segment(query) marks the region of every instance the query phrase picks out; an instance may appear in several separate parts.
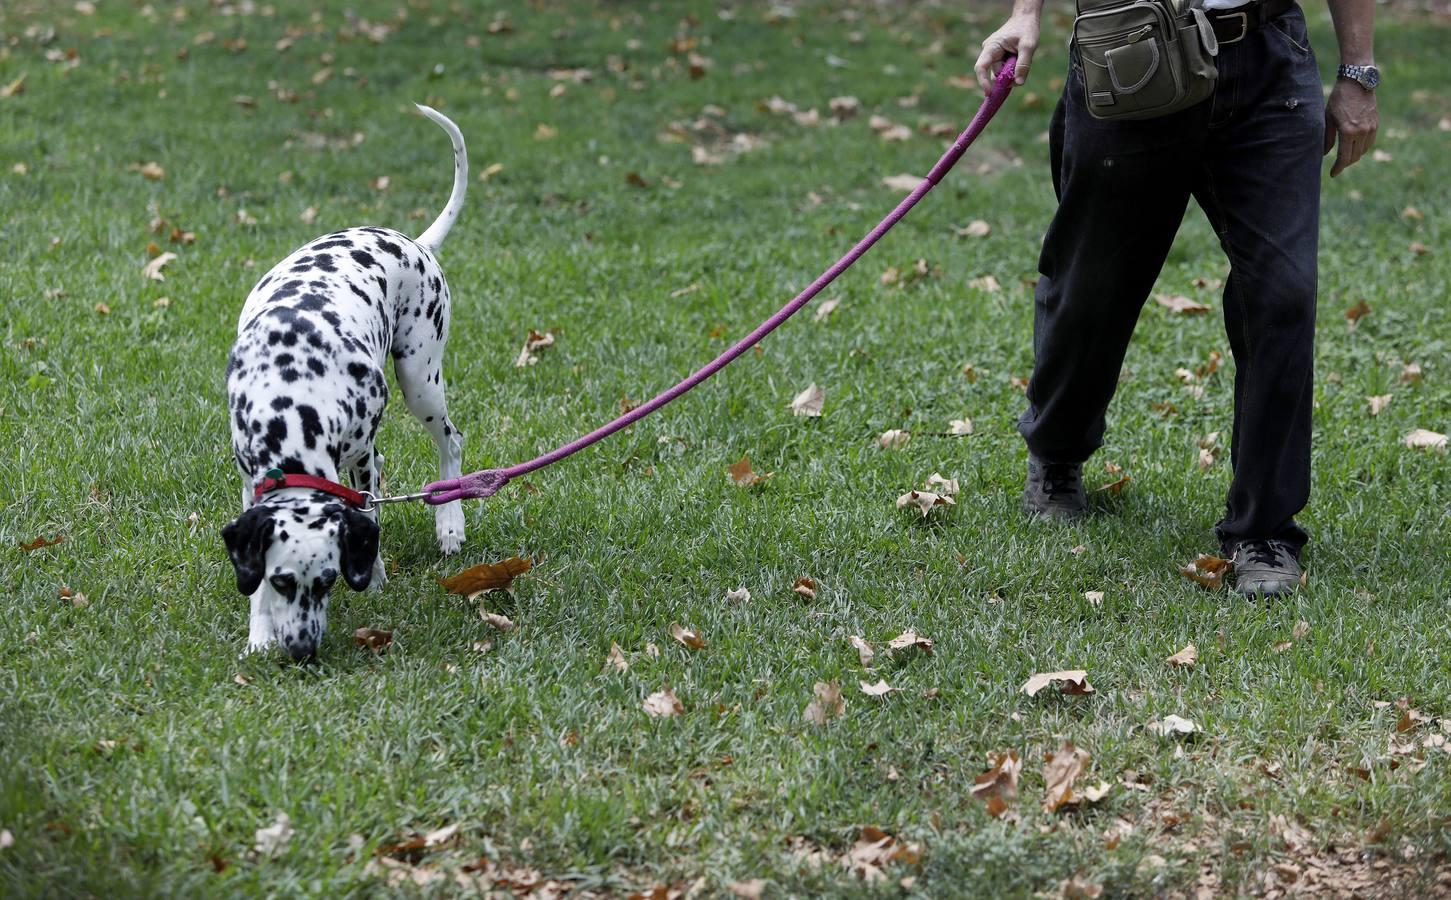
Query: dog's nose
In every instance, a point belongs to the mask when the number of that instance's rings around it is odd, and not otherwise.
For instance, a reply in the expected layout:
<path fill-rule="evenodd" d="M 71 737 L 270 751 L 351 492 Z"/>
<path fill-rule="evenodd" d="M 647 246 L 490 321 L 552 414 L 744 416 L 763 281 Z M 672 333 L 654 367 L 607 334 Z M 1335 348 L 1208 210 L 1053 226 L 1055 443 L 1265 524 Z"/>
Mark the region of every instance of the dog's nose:
<path fill-rule="evenodd" d="M 312 659 L 316 654 L 317 646 L 316 642 L 303 638 L 293 640 L 285 638 L 282 643 L 288 653 L 294 661 L 302 662 Z"/>

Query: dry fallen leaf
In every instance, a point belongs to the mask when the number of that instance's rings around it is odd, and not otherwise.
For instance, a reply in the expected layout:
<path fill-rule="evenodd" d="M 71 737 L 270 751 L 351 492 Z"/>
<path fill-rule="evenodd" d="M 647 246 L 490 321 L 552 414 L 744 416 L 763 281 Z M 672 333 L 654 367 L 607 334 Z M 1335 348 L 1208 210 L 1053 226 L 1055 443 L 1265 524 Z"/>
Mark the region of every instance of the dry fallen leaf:
<path fill-rule="evenodd" d="M 863 638 L 853 635 L 849 637 L 849 642 L 858 652 L 860 662 L 863 667 L 870 667 L 875 657 L 875 652 Z"/>
<path fill-rule="evenodd" d="M 1045 687 L 1051 684 L 1058 683 L 1063 694 L 1070 695 L 1085 695 L 1094 693 L 1094 689 L 1087 680 L 1085 670 L 1066 670 L 1060 671 L 1034 674 L 1020 687 L 1020 691 L 1032 698 Z"/>
<path fill-rule="evenodd" d="M 997 292 L 1001 289 L 1001 285 L 993 275 L 989 274 L 971 279 L 967 283 L 968 287 L 988 293 L 993 293 Z"/>
<path fill-rule="evenodd" d="M 1093 606 L 1097 607 L 1101 605 L 1105 596 L 1105 592 L 1100 590 L 1095 591 L 1088 591 L 1084 593 L 1084 598 Z"/>
<path fill-rule="evenodd" d="M 19 77 L 10 82 L 0 86 L 0 99 L 6 99 L 24 94 L 26 79 L 26 73 L 22 73 Z"/>
<path fill-rule="evenodd" d="M 24 552 L 29 553 L 49 546 L 53 546 L 64 541 L 66 537 L 62 534 L 58 534 L 52 538 L 47 538 L 43 535 L 38 536 L 33 540 L 29 542 L 18 542 L 19 549 Z"/>
<path fill-rule="evenodd" d="M 162 273 L 162 269 L 177 258 L 177 254 L 167 251 L 155 257 L 145 264 L 142 271 L 145 278 L 158 281 L 164 281 L 165 277 Z"/>
<path fill-rule="evenodd" d="M 668 630 L 673 639 L 687 648 L 694 650 L 704 649 L 706 645 L 698 632 L 684 627 L 676 623 L 672 623 Z"/>
<path fill-rule="evenodd" d="M 813 315 L 813 322 L 821 322 L 826 320 L 838 307 L 840 303 L 840 298 L 831 298 L 821 302 L 817 307 Z"/>
<path fill-rule="evenodd" d="M 354 639 L 355 646 L 366 647 L 377 653 L 392 643 L 392 631 L 363 627 L 355 630 Z"/>
<path fill-rule="evenodd" d="M 886 879 L 881 869 L 890 863 L 918 864 L 921 859 L 921 848 L 918 844 L 902 842 L 873 826 L 864 826 L 856 842 L 843 860 L 850 870 L 867 882 L 876 882 Z"/>
<path fill-rule="evenodd" d="M 1154 719 L 1147 724 L 1146 729 L 1151 733 L 1161 737 L 1166 737 L 1182 735 L 1191 735 L 1202 730 L 1198 724 L 1193 721 L 1172 714 L 1165 716 L 1162 720 Z"/>
<path fill-rule="evenodd" d="M 276 821 L 272 826 L 256 829 L 255 834 L 255 852 L 259 855 L 265 857 L 276 857 L 285 851 L 293 833 L 293 829 L 290 823 L 290 818 L 285 812 L 278 814 Z"/>
<path fill-rule="evenodd" d="M 950 421 L 948 434 L 952 436 L 967 436 L 973 434 L 973 422 L 969 419 L 965 418 L 963 419 L 955 419 Z"/>
<path fill-rule="evenodd" d="M 512 557 L 496 563 L 483 563 L 469 568 L 447 578 L 438 578 L 438 582 L 447 592 L 471 597 L 481 592 L 493 590 L 510 590 L 515 578 L 531 569 L 533 561 L 529 558 Z"/>
<path fill-rule="evenodd" d="M 643 708 L 651 717 L 660 718 L 668 718 L 683 714 L 684 706 L 667 684 L 661 690 L 649 695 L 643 703 Z"/>
<path fill-rule="evenodd" d="M 1101 492 L 1108 492 L 1115 495 L 1119 495 L 1122 491 L 1123 487 L 1131 480 L 1131 476 L 1125 473 L 1122 477 L 1115 481 L 1102 485 L 1094 490 Z"/>
<path fill-rule="evenodd" d="M 555 335 L 551 332 L 539 332 L 533 329 L 529 329 L 523 346 L 515 361 L 515 367 L 522 368 L 534 365 L 539 361 L 534 352 L 552 346 L 555 342 Z"/>
<path fill-rule="evenodd" d="M 617 642 L 612 642 L 609 652 L 605 661 L 614 667 L 618 672 L 624 672 L 628 670 L 629 664 Z"/>
<path fill-rule="evenodd" d="M 732 605 L 737 605 L 751 601 L 751 592 L 744 587 L 727 591 L 725 595 L 726 602 Z"/>
<path fill-rule="evenodd" d="M 744 456 L 738 461 L 727 467 L 727 474 L 735 485 L 747 488 L 759 486 L 774 475 L 774 472 L 760 474 L 753 471 L 751 461 L 748 456 Z"/>
<path fill-rule="evenodd" d="M 807 388 L 796 395 L 788 406 L 796 416 L 818 417 L 822 415 L 824 403 L 824 391 L 813 382 Z"/>
<path fill-rule="evenodd" d="M 980 238 L 988 236 L 991 232 L 991 226 L 984 220 L 978 219 L 970 222 L 967 226 L 953 229 L 958 236 Z"/>
<path fill-rule="evenodd" d="M 994 818 L 1000 817 L 1016 799 L 1018 782 L 1021 770 L 1021 762 L 1016 749 L 991 753 L 989 759 L 990 768 L 974 778 L 974 786 L 970 789 L 971 795 L 986 801 L 988 814 Z"/>
<path fill-rule="evenodd" d="M 898 689 L 889 686 L 885 679 L 880 679 L 875 683 L 869 683 L 865 681 L 859 681 L 860 690 L 865 694 L 876 697 L 883 697 L 888 694 L 897 692 Z"/>
<path fill-rule="evenodd" d="M 1366 397 L 1370 416 L 1375 416 L 1380 414 L 1391 402 L 1393 398 L 1393 394 L 1385 394 Z"/>
<path fill-rule="evenodd" d="M 816 698 L 804 709 L 803 716 L 808 723 L 815 725 L 825 725 L 829 719 L 844 714 L 845 703 L 838 682 L 816 682 L 812 688 Z"/>
<path fill-rule="evenodd" d="M 1155 294 L 1155 299 L 1158 304 L 1175 313 L 1184 314 L 1200 314 L 1210 312 L 1210 307 L 1193 300 L 1187 296 L 1179 295 Z"/>
<path fill-rule="evenodd" d="M 1218 589 L 1222 587 L 1224 577 L 1232 567 L 1232 561 L 1206 554 L 1201 554 L 1194 562 L 1181 567 L 1178 572 L 1186 578 L 1210 589 Z"/>
<path fill-rule="evenodd" d="M 899 496 L 896 501 L 896 508 L 902 509 L 912 506 L 919 510 L 924 519 L 937 506 L 955 507 L 955 500 L 950 496 L 930 491 L 923 491 L 913 490 Z"/>
<path fill-rule="evenodd" d="M 883 186 L 896 191 L 909 192 L 916 189 L 923 181 L 923 177 L 907 174 L 899 174 L 882 178 L 881 182 Z"/>
<path fill-rule="evenodd" d="M 1074 794 L 1073 784 L 1082 774 L 1090 760 L 1090 754 L 1066 740 L 1059 750 L 1045 753 L 1045 763 L 1042 770 L 1045 787 L 1043 806 L 1044 812 L 1054 812 L 1066 806 L 1074 805 L 1081 799 Z"/>
<path fill-rule="evenodd" d="M 934 641 L 911 630 L 907 630 L 888 641 L 888 647 L 894 651 L 908 649 L 919 650 L 927 654 L 932 654 L 935 645 Z"/>
<path fill-rule="evenodd" d="M 1404 365 L 1399 377 L 1400 382 L 1411 384 L 1418 383 L 1422 380 L 1423 374 L 1421 364 L 1413 362 L 1407 362 Z"/>
<path fill-rule="evenodd" d="M 817 585 L 814 579 L 803 576 L 797 578 L 793 584 L 792 591 L 807 600 L 815 599 L 817 595 Z"/>
<path fill-rule="evenodd" d="M 507 617 L 501 614 L 489 612 L 485 610 L 481 606 L 479 610 L 480 617 L 484 622 L 501 631 L 508 631 L 514 628 L 514 623 Z"/>
<path fill-rule="evenodd" d="M 152 181 L 158 181 L 164 179 L 165 175 L 165 171 L 161 165 L 155 161 L 148 161 L 146 163 L 134 166 L 134 170 L 138 172 L 145 178 Z"/>
<path fill-rule="evenodd" d="M 1089 880 L 1080 874 L 1076 874 L 1071 878 L 1063 880 L 1059 885 L 1058 896 L 1062 900 L 1096 900 L 1103 895 L 1103 885 Z"/>
<path fill-rule="evenodd" d="M 1442 451 L 1447 450 L 1447 435 L 1419 428 L 1409 433 L 1402 438 L 1402 442 L 1408 447 L 1414 449 L 1432 449 Z"/>
<path fill-rule="evenodd" d="M 1353 328 L 1360 320 L 1371 312 L 1371 308 L 1366 301 L 1362 299 L 1345 311 L 1344 316 L 1347 321 Z"/>
<path fill-rule="evenodd" d="M 1176 653 L 1166 658 L 1165 662 L 1171 666 L 1176 667 L 1193 667 L 1197 662 L 1198 653 L 1195 645 L 1191 643 Z"/>
<path fill-rule="evenodd" d="M 910 432 L 898 429 L 892 429 L 884 432 L 878 437 L 876 442 L 882 449 L 900 450 L 905 448 L 911 440 Z"/>

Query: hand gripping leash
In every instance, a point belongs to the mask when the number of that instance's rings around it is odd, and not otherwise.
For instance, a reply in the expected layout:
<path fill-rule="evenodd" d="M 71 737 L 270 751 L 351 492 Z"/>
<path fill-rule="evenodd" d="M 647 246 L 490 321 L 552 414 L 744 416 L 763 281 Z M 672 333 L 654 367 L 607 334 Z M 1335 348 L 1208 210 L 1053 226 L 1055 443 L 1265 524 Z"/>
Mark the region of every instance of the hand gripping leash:
<path fill-rule="evenodd" d="M 421 498 L 430 505 L 439 505 L 457 500 L 490 497 L 514 478 L 552 465 L 646 417 L 705 381 L 759 342 L 798 311 L 862 256 L 893 227 L 950 171 L 1004 103 L 1012 88 L 1016 59 L 1009 55 L 1003 62 L 992 89 L 969 124 L 932 168 L 922 182 L 897 205 L 895 209 L 841 258 L 781 309 L 717 358 L 682 381 L 640 406 L 593 431 L 534 459 L 505 468 L 484 470 L 427 484 L 420 495 L 409 495 L 407 499 Z M 379 498 L 383 503 L 394 498 Z"/>

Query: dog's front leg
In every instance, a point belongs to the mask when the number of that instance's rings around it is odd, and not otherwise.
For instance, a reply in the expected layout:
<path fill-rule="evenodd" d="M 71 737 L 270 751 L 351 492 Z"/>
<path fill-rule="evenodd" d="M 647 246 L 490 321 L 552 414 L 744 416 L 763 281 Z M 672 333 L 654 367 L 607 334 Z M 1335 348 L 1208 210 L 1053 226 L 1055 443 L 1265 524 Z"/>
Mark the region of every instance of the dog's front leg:
<path fill-rule="evenodd" d="M 350 477 L 354 489 L 377 496 L 383 494 L 382 481 L 383 455 L 374 448 L 367 453 L 359 461 L 352 465 Z M 386 584 L 387 579 L 381 550 L 374 560 L 373 570 L 369 586 L 373 590 L 381 592 Z M 380 520 L 380 511 L 376 506 L 369 514 L 375 523 Z"/>
<path fill-rule="evenodd" d="M 275 633 L 274 623 L 271 614 L 270 605 L 264 596 L 266 587 L 259 587 L 250 598 L 251 610 L 247 653 L 253 653 L 265 650 L 274 643 Z"/>

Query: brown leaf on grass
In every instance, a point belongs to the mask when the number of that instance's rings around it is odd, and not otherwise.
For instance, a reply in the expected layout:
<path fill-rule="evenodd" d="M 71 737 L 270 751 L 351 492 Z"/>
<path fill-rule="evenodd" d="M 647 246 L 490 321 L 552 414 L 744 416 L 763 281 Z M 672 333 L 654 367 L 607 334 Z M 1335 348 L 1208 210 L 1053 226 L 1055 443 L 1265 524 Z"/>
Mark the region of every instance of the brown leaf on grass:
<path fill-rule="evenodd" d="M 290 823 L 290 817 L 285 813 L 279 813 L 273 825 L 255 830 L 254 850 L 260 857 L 274 857 L 280 855 L 285 851 L 293 833 L 293 829 Z"/>
<path fill-rule="evenodd" d="M 988 293 L 995 293 L 1001 290 L 1001 286 L 995 276 L 989 274 L 970 279 L 967 283 L 968 287 Z"/>
<path fill-rule="evenodd" d="M 165 252 L 155 257 L 145 264 L 142 271 L 143 276 L 151 280 L 164 281 L 165 277 L 161 270 L 177 258 L 177 254 L 170 252 Z"/>
<path fill-rule="evenodd" d="M 1081 799 L 1073 792 L 1074 783 L 1083 773 L 1091 758 L 1087 751 L 1077 747 L 1071 742 L 1065 742 L 1059 750 L 1045 753 L 1045 761 L 1042 772 L 1045 785 L 1045 793 L 1042 806 L 1045 812 L 1054 812 L 1066 806 L 1074 805 Z"/>
<path fill-rule="evenodd" d="M 27 74 L 23 73 L 18 77 L 10 82 L 0 86 L 0 99 L 6 99 L 23 94 L 25 89 Z"/>
<path fill-rule="evenodd" d="M 1097 607 L 1101 605 L 1105 596 L 1105 592 L 1100 590 L 1088 591 L 1084 593 L 1084 598 L 1093 606 Z"/>
<path fill-rule="evenodd" d="M 802 597 L 809 600 L 815 599 L 817 595 L 817 583 L 811 578 L 803 576 L 797 578 L 793 584 L 792 591 Z"/>
<path fill-rule="evenodd" d="M 1156 719 L 1150 720 L 1146 727 L 1149 732 L 1160 737 L 1183 736 L 1191 735 L 1202 730 L 1196 722 L 1171 714 L 1160 720 Z"/>
<path fill-rule="evenodd" d="M 65 585 L 61 585 L 59 592 L 59 599 L 70 601 L 71 606 L 75 608 L 83 608 L 89 605 L 88 599 L 84 593 L 72 589 Z"/>
<path fill-rule="evenodd" d="M 762 879 L 757 878 L 741 881 L 731 882 L 725 887 L 732 896 L 746 900 L 758 900 L 765 896 L 766 882 Z"/>
<path fill-rule="evenodd" d="M 1155 294 L 1156 303 L 1174 313 L 1183 314 L 1202 314 L 1210 311 L 1210 307 L 1182 295 Z"/>
<path fill-rule="evenodd" d="M 102 315 L 109 315 L 111 312 L 111 308 L 106 304 L 102 302 L 97 302 L 94 307 L 95 312 Z"/>
<path fill-rule="evenodd" d="M 1131 479 L 1131 475 L 1125 474 L 1122 477 L 1115 481 L 1102 485 L 1095 489 L 1097 492 L 1108 492 L 1115 495 L 1119 495 L 1124 487 Z"/>
<path fill-rule="evenodd" d="M 820 417 L 824 406 L 824 393 L 820 387 L 813 383 L 796 395 L 788 405 L 795 416 Z"/>
<path fill-rule="evenodd" d="M 1443 451 L 1447 450 L 1447 435 L 1420 428 L 1418 428 L 1405 435 L 1401 442 L 1411 449 L 1429 449 Z"/>
<path fill-rule="evenodd" d="M 849 636 L 849 642 L 858 652 L 860 664 L 864 667 L 870 667 L 875 657 L 875 652 L 867 642 L 862 638 L 855 635 Z"/>
<path fill-rule="evenodd" d="M 684 706 L 667 684 L 661 690 L 649 695 L 643 703 L 643 708 L 652 718 L 668 718 L 683 714 Z"/>
<path fill-rule="evenodd" d="M 910 432 L 899 429 L 891 429 L 882 433 L 876 440 L 877 445 L 883 449 L 898 450 L 904 449 L 909 443 L 911 438 Z"/>
<path fill-rule="evenodd" d="M 853 848 L 843 857 L 842 862 L 851 872 L 869 883 L 883 882 L 887 877 L 883 869 L 894 862 L 917 866 L 921 860 L 921 848 L 918 844 L 902 842 L 873 826 L 864 826 Z"/>
<path fill-rule="evenodd" d="M 1094 693 L 1094 689 L 1087 680 L 1085 670 L 1066 670 L 1034 674 L 1020 687 L 1020 692 L 1032 697 L 1051 684 L 1058 684 L 1062 693 L 1068 695 L 1086 695 Z"/>
<path fill-rule="evenodd" d="M 749 602 L 751 598 L 751 593 L 747 588 L 742 587 L 736 589 L 728 590 L 725 595 L 726 602 L 732 605 L 738 605 L 744 603 Z"/>
<path fill-rule="evenodd" d="M 830 111 L 836 118 L 844 120 L 853 116 L 860 112 L 862 105 L 858 98 L 849 95 L 830 98 L 828 104 Z"/>
<path fill-rule="evenodd" d="M 672 638 L 682 645 L 693 650 L 705 649 L 706 644 L 697 631 L 686 628 L 677 623 L 671 623 L 668 630 Z"/>
<path fill-rule="evenodd" d="M 924 181 L 921 176 L 906 174 L 899 174 L 881 178 L 881 184 L 885 187 L 898 191 L 909 192 L 917 188 Z"/>
<path fill-rule="evenodd" d="M 1393 398 L 1393 394 L 1385 394 L 1366 397 L 1369 414 L 1372 416 L 1378 416 L 1385 408 L 1389 406 Z"/>
<path fill-rule="evenodd" d="M 1196 647 L 1192 642 L 1176 653 L 1164 659 L 1167 664 L 1173 667 L 1182 667 L 1186 668 L 1193 667 L 1197 662 L 1198 652 Z"/>
<path fill-rule="evenodd" d="M 1411 384 L 1418 383 L 1422 380 L 1423 374 L 1421 365 L 1414 362 L 1405 363 L 1399 376 L 1399 380 L 1404 383 Z"/>
<path fill-rule="evenodd" d="M 132 164 L 131 169 L 139 173 L 146 179 L 152 181 L 159 181 L 165 178 L 165 172 L 163 167 L 155 161 L 149 161 L 143 164 Z"/>
<path fill-rule="evenodd" d="M 479 611 L 480 617 L 484 622 L 501 631 L 507 631 L 511 630 L 515 627 L 513 622 L 508 617 L 501 614 L 489 612 L 483 609 L 481 604 Z"/>
<path fill-rule="evenodd" d="M 966 226 L 958 228 L 954 228 L 954 232 L 959 236 L 965 237 L 982 238 L 991 235 L 991 226 L 984 220 L 978 219 L 972 221 Z"/>
<path fill-rule="evenodd" d="M 610 665 L 620 672 L 624 672 L 628 670 L 629 664 L 617 642 L 612 642 L 606 661 Z"/>
<path fill-rule="evenodd" d="M 1302 639 L 1306 635 L 1310 629 L 1309 622 L 1300 619 L 1292 629 L 1292 638 L 1297 641 Z"/>
<path fill-rule="evenodd" d="M 393 637 L 391 631 L 364 627 L 359 627 L 354 634 L 354 645 L 360 647 L 365 647 L 377 653 L 391 644 Z"/>
<path fill-rule="evenodd" d="M 973 424 L 971 419 L 965 418 L 963 419 L 955 419 L 950 421 L 948 433 L 951 436 L 969 436 L 973 434 Z"/>
<path fill-rule="evenodd" d="M 1021 770 L 1021 762 L 1017 750 L 1006 750 L 989 754 L 989 769 L 974 778 L 974 785 L 970 790 L 971 795 L 986 802 L 988 814 L 994 818 L 1000 817 L 1016 800 L 1018 783 Z"/>
<path fill-rule="evenodd" d="M 934 641 L 911 630 L 908 630 L 893 638 L 888 643 L 889 648 L 894 651 L 911 649 L 918 650 L 930 655 L 933 651 L 935 645 Z"/>
<path fill-rule="evenodd" d="M 531 569 L 533 561 L 529 558 L 512 557 L 496 563 L 482 563 L 445 578 L 438 578 L 438 582 L 447 592 L 471 597 L 482 592 L 494 590 L 510 590 L 515 579 Z"/>
<path fill-rule="evenodd" d="M 757 487 L 773 476 L 774 472 L 761 474 L 753 471 L 752 464 L 749 456 L 744 456 L 738 461 L 728 466 L 727 473 L 733 483 L 740 487 L 747 488 Z"/>
<path fill-rule="evenodd" d="M 901 510 L 910 506 L 916 508 L 924 519 L 935 508 L 941 506 L 949 507 L 957 505 L 951 496 L 930 491 L 923 491 L 913 490 L 899 496 L 896 501 L 896 507 Z"/>
<path fill-rule="evenodd" d="M 531 328 L 527 331 L 526 339 L 515 361 L 515 367 L 522 368 L 535 365 L 538 360 L 536 351 L 552 346 L 555 342 L 555 335 L 551 332 L 539 332 Z"/>
<path fill-rule="evenodd" d="M 960 488 L 959 482 L 954 478 L 949 478 L 935 472 L 926 479 L 923 490 L 931 491 L 946 496 L 954 496 L 959 492 Z"/>
<path fill-rule="evenodd" d="M 1096 900 L 1103 894 L 1103 885 L 1089 880 L 1080 874 L 1075 874 L 1072 878 L 1066 879 L 1060 883 L 1057 896 L 1062 900 Z"/>
<path fill-rule="evenodd" d="M 838 307 L 840 303 L 840 298 L 830 298 L 818 304 L 813 316 L 813 321 L 818 323 L 826 320 Z"/>
<path fill-rule="evenodd" d="M 1218 589 L 1223 586 L 1223 579 L 1232 567 L 1232 561 L 1206 554 L 1201 554 L 1195 561 L 1179 568 L 1180 575 L 1207 588 Z"/>
<path fill-rule="evenodd" d="M 810 724 L 822 726 L 830 719 L 844 714 L 845 701 L 841 693 L 839 682 L 816 682 L 813 687 L 815 697 L 803 711 L 803 718 Z"/>
<path fill-rule="evenodd" d="M 66 539 L 64 534 L 58 534 L 52 538 L 47 538 L 43 535 L 38 536 L 33 540 L 29 542 L 18 542 L 19 549 L 24 552 L 30 553 L 48 546 L 53 546 L 62 542 Z"/>
<path fill-rule="evenodd" d="M 1371 309 L 1366 301 L 1362 299 L 1353 306 L 1347 309 L 1344 314 L 1346 321 L 1353 327 L 1364 317 L 1370 313 Z"/>

